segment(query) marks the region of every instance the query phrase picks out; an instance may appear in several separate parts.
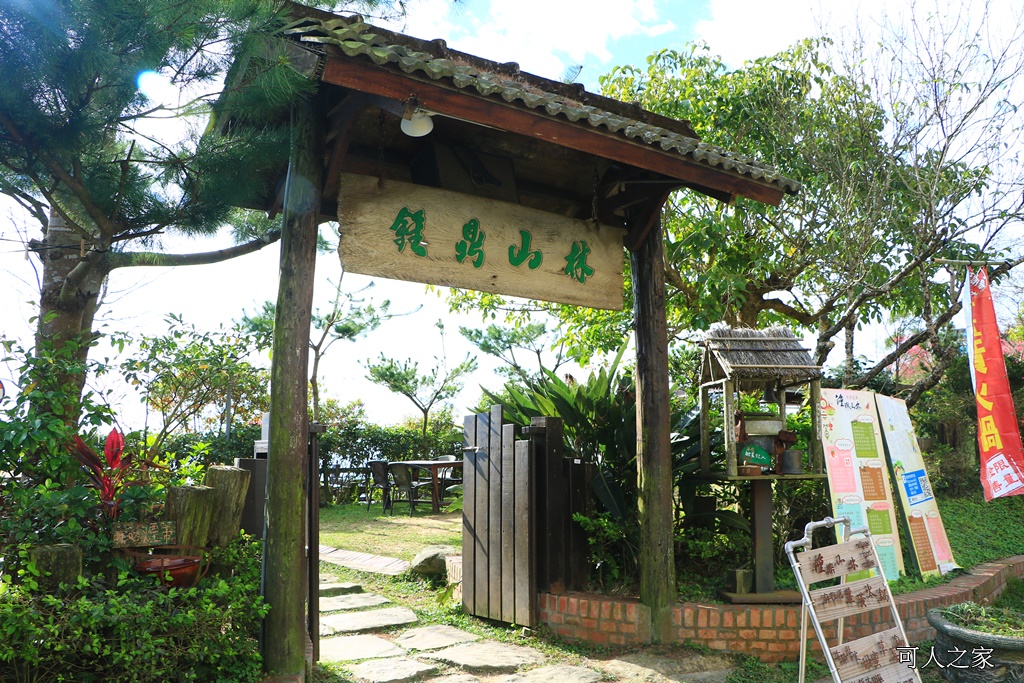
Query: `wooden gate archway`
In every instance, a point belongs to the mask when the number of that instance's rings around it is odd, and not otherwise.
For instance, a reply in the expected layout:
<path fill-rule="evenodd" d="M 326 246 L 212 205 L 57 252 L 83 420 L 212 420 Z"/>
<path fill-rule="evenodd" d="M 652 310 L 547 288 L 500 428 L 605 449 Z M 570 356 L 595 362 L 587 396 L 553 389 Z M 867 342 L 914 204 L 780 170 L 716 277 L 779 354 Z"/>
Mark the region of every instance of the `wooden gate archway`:
<path fill-rule="evenodd" d="M 392 180 L 490 199 L 540 212 L 620 231 L 629 255 L 632 276 L 637 357 L 641 601 L 651 608 L 656 640 L 671 628 L 671 606 L 675 600 L 671 523 L 671 480 L 668 372 L 662 239 L 658 217 L 671 190 L 689 189 L 729 203 L 738 195 L 775 205 L 800 185 L 743 155 L 702 143 L 687 121 L 677 121 L 565 84 L 522 73 L 515 63 L 500 64 L 449 49 L 442 41 L 425 41 L 367 25 L 359 17 L 343 17 L 295 4 L 288 8 L 295 21 L 283 31 L 273 59 L 284 59 L 317 84 L 315 96 L 291 103 L 292 155 L 288 169 L 259 169 L 286 180 L 262 208 L 282 216 L 282 250 L 273 360 L 265 560 L 265 598 L 272 608 L 265 622 L 264 655 L 269 673 L 291 675 L 305 668 L 305 596 L 292 578 L 305 575 L 301 544 L 306 470 L 306 364 L 318 223 L 345 216 L 337 201 L 346 175 L 369 176 L 384 184 Z M 434 130 L 423 138 L 403 134 L 402 123 L 430 115 Z M 238 64 L 228 90 L 247 81 L 246 65 Z M 236 124 L 228 115 L 219 121 L 223 131 L 232 130 Z M 556 289 L 545 298 L 565 301 Z M 576 287 L 567 276 L 563 287 Z"/>

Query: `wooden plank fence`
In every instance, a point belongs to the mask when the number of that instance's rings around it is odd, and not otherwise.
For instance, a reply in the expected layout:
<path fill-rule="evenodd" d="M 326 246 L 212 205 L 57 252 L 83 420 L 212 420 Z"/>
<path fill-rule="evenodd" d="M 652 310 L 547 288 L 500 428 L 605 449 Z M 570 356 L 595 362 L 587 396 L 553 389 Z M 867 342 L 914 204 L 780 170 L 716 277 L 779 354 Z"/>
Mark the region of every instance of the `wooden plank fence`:
<path fill-rule="evenodd" d="M 596 467 L 562 455 L 562 420 L 548 417 L 533 418 L 531 425 L 523 430 L 530 438 L 517 441 L 515 425 L 502 424 L 502 406 L 493 406 L 489 412 L 465 417 L 462 593 L 466 613 L 528 627 L 536 625 L 536 596 L 539 591 L 561 592 L 582 589 L 587 581 L 589 549 L 584 531 L 571 517 L 576 511 L 586 513 L 590 508 L 590 482 L 596 472 Z"/>
<path fill-rule="evenodd" d="M 463 474 L 464 505 L 463 510 L 463 603 L 467 612 L 478 616 L 531 627 L 536 625 L 535 575 L 531 568 L 533 564 L 533 516 L 530 511 L 533 481 L 528 442 L 515 442 L 515 425 L 502 425 L 502 406 L 494 406 L 489 412 L 466 417 Z"/>

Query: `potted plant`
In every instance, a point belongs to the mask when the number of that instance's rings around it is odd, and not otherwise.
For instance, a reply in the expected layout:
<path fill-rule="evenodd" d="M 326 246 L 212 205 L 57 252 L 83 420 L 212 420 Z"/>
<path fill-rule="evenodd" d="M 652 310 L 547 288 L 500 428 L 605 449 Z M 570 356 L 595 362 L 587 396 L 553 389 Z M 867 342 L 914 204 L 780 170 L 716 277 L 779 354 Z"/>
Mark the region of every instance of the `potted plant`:
<path fill-rule="evenodd" d="M 944 678 L 955 683 L 971 683 L 1024 681 L 1024 614 L 1007 609 L 988 607 L 970 601 L 946 608 L 929 610 L 927 620 L 937 631 L 934 648 L 934 657 L 941 669 Z"/>

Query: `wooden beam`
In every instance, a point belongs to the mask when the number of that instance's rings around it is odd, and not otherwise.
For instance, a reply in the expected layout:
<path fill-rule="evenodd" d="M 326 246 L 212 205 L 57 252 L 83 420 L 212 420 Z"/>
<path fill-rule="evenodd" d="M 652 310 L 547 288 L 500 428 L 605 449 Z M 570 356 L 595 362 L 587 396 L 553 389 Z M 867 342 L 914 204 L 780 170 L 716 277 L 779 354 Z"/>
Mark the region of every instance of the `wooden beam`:
<path fill-rule="evenodd" d="M 670 400 L 664 270 L 664 249 L 660 225 L 656 224 L 636 251 L 631 252 L 631 268 L 633 281 L 636 348 L 638 501 L 640 534 L 639 565 L 641 602 L 651 609 L 652 635 L 656 642 L 673 641 L 672 608 L 676 601 L 672 506 L 673 484 L 670 442 Z"/>
<path fill-rule="evenodd" d="M 327 60 L 322 81 L 362 92 L 380 95 L 403 101 L 414 96 L 423 109 L 462 120 L 549 141 L 555 144 L 677 178 L 696 190 L 719 196 L 742 196 L 776 206 L 785 192 L 780 188 L 716 169 L 642 143 L 634 142 L 614 133 L 595 128 L 586 123 L 578 124 L 549 117 L 543 114 L 427 80 L 419 80 L 414 74 L 401 74 L 354 59 L 332 57 Z"/>
<path fill-rule="evenodd" d="M 274 328 L 266 514 L 263 566 L 263 593 L 270 610 L 265 620 L 262 642 L 265 668 L 269 674 L 283 676 L 301 675 L 305 668 L 306 618 L 303 585 L 306 568 L 303 548 L 308 447 L 307 366 L 323 163 L 321 126 L 311 99 L 300 99 L 292 104 L 292 148 L 283 208 L 279 287 Z"/>

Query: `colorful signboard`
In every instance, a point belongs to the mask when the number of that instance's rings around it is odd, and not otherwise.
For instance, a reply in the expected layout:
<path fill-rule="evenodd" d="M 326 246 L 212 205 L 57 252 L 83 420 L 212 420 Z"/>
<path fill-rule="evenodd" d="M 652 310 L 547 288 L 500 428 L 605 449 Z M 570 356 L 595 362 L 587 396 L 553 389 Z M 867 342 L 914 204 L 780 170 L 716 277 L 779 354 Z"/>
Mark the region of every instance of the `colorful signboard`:
<path fill-rule="evenodd" d="M 904 570 L 894 506 L 873 392 L 822 388 L 820 405 L 823 449 L 833 512 L 836 517 L 849 516 L 852 527 L 867 526 L 871 533 L 884 576 L 889 581 L 898 579 Z"/>
<path fill-rule="evenodd" d="M 1001 342 L 986 269 L 975 272 L 968 271 L 970 285 L 972 372 L 977 407 L 979 448 L 981 461 L 980 475 L 986 501 L 999 497 L 1024 494 L 1024 452 L 1006 371 Z"/>
<path fill-rule="evenodd" d="M 911 420 L 904 401 L 886 396 L 875 395 L 884 440 L 891 469 L 908 526 L 909 536 L 922 576 L 943 574 L 958 567 L 954 559 L 928 476 Z"/>
<path fill-rule="evenodd" d="M 341 232 L 339 251 L 343 267 L 351 272 L 438 285 L 458 287 L 604 309 L 622 309 L 623 300 L 624 231 L 507 202 L 391 180 L 381 185 L 376 177 L 342 173 L 337 213 Z"/>

